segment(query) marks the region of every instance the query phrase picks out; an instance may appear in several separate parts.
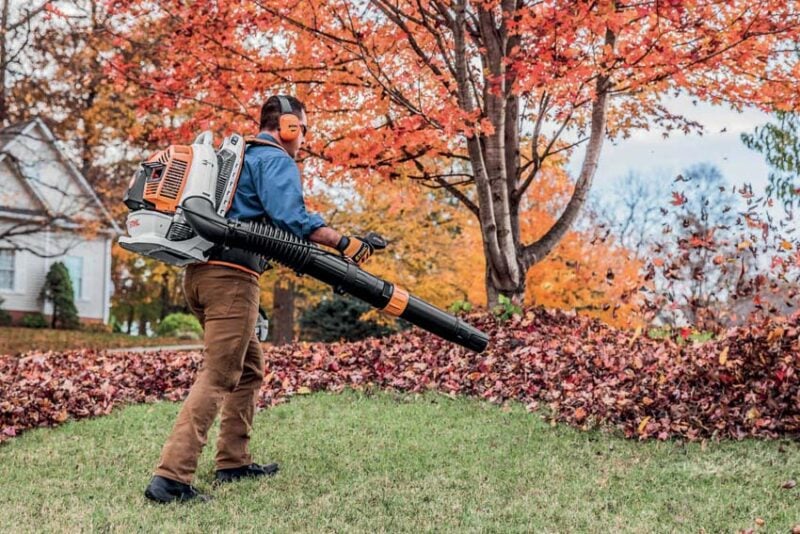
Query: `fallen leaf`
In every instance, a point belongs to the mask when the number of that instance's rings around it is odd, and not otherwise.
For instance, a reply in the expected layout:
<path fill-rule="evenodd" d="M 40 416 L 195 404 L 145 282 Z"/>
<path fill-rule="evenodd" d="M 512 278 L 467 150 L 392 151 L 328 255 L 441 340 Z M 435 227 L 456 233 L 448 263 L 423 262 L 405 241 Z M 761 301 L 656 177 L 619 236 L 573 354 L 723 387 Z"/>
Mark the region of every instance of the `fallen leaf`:
<path fill-rule="evenodd" d="M 641 421 L 638 426 L 637 433 L 641 435 L 645 430 L 647 426 L 647 425 L 651 418 L 650 416 L 645 416 Z"/>
<path fill-rule="evenodd" d="M 782 337 L 784 333 L 784 329 L 779 327 L 780 328 L 776 328 L 769 333 L 767 337 L 767 342 L 770 343 Z"/>
<path fill-rule="evenodd" d="M 728 345 L 727 347 L 726 345 L 720 353 L 719 357 L 719 361 L 720 365 L 725 365 L 728 359 L 729 349 Z"/>

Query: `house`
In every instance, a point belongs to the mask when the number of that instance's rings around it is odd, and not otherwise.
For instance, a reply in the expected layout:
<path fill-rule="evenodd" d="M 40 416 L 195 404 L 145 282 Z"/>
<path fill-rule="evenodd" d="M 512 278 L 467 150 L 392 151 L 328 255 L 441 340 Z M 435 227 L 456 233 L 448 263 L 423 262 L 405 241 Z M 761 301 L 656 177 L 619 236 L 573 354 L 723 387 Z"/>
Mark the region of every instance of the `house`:
<path fill-rule="evenodd" d="M 26 314 L 37 312 L 47 315 L 51 312 L 50 305 L 39 298 L 47 273 L 54 262 L 63 262 L 69 271 L 75 294 L 75 303 L 82 322 L 108 322 L 112 290 L 111 275 L 111 241 L 122 232 L 85 178 L 67 158 L 50 130 L 40 118 L 0 129 L 0 296 L 4 301 L 2 305 L 16 323 Z"/>

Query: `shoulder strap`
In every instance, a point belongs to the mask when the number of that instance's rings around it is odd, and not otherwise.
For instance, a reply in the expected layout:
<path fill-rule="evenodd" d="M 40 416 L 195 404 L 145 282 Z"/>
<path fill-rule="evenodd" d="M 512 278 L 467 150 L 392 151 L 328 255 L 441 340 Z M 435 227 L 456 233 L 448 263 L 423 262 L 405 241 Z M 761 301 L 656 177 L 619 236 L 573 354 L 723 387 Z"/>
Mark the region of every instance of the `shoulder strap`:
<path fill-rule="evenodd" d="M 246 145 L 271 146 L 279 149 L 286 152 L 285 148 L 277 143 L 254 136 L 245 137 L 245 141 Z"/>

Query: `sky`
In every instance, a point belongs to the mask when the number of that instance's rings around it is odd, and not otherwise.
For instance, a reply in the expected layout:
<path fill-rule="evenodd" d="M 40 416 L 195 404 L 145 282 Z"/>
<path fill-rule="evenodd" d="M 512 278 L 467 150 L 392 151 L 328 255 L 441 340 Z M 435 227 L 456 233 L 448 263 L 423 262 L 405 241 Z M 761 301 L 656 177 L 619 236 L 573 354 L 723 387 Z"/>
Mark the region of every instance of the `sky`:
<path fill-rule="evenodd" d="M 762 192 L 767 184 L 769 169 L 762 154 L 745 147 L 740 138 L 740 133 L 752 133 L 754 128 L 771 120 L 768 114 L 753 108 L 738 113 L 726 105 L 714 106 L 704 103 L 693 104 L 691 97 L 682 96 L 675 98 L 665 98 L 664 102 L 673 113 L 681 114 L 704 125 L 703 135 L 672 132 L 666 140 L 659 130 L 637 132 L 627 139 L 604 143 L 593 187 L 596 195 L 608 194 L 630 172 L 653 177 L 675 177 L 684 169 L 698 163 L 710 163 L 718 167 L 728 182 L 734 184 L 752 183 L 754 192 Z M 579 151 L 570 161 L 569 168 L 572 175 L 577 177 L 583 154 Z"/>

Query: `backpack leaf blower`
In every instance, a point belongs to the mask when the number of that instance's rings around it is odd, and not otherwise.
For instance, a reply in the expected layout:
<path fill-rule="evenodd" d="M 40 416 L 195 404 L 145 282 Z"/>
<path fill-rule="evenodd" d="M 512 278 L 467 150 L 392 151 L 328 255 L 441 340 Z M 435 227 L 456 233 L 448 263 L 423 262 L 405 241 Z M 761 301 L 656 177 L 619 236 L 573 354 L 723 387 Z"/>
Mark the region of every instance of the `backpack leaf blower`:
<path fill-rule="evenodd" d="M 243 137 L 235 134 L 225 139 L 219 150 L 214 150 L 211 132 L 201 133 L 192 145 L 174 145 L 156 154 L 143 163 L 129 185 L 123 201 L 130 210 L 126 225 L 129 236 L 120 237 L 119 243 L 125 249 L 175 265 L 185 265 L 205 262 L 212 248 L 217 245 L 246 250 L 279 262 L 300 274 L 306 274 L 330 285 L 337 291 L 349 294 L 391 315 L 399 317 L 440 337 L 477 352 L 483 351 L 488 343 L 488 336 L 465 322 L 418 298 L 402 288 L 368 273 L 351 262 L 270 224 L 225 219 L 225 215 L 230 207 L 242 165 L 247 142 Z M 373 245 L 380 245 L 379 237 L 375 235 Z"/>

